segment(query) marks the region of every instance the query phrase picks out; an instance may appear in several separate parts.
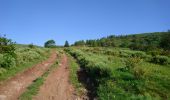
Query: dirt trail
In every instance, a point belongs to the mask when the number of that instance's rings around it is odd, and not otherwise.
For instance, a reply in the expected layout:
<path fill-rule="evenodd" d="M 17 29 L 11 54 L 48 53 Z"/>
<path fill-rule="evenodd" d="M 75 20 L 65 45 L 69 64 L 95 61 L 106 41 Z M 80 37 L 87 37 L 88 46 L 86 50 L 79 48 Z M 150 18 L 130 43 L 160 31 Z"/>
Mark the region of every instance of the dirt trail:
<path fill-rule="evenodd" d="M 68 64 L 68 60 L 66 55 L 64 55 L 64 57 L 62 59 L 61 63 L 58 68 L 54 70 L 50 73 L 46 79 L 46 80 L 42 86 L 41 85 L 40 90 L 37 96 L 34 97 L 33 100 L 76 100 L 74 95 L 73 94 L 74 90 L 72 86 L 69 81 L 69 73 Z"/>
<path fill-rule="evenodd" d="M 51 56 L 47 60 L 40 63 L 36 65 L 22 73 L 17 74 L 17 75 L 1 84 L 0 85 L 0 100 L 17 100 L 18 98 L 26 89 L 35 79 L 39 77 L 54 63 L 56 59 L 56 53 L 57 52 L 53 51 Z"/>

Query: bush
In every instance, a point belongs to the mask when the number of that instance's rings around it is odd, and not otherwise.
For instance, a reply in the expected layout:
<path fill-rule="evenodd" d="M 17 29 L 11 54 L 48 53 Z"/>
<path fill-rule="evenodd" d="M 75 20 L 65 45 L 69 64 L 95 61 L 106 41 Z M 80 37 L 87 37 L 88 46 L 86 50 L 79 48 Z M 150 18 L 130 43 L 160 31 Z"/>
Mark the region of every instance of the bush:
<path fill-rule="evenodd" d="M 32 44 L 29 44 L 28 47 L 32 49 L 33 48 L 34 48 L 36 47 Z"/>
<path fill-rule="evenodd" d="M 126 53 L 122 51 L 119 52 L 120 57 L 129 57 L 129 54 Z"/>
<path fill-rule="evenodd" d="M 17 65 L 24 64 L 25 63 L 23 53 L 17 53 L 16 55 L 16 59 Z"/>
<path fill-rule="evenodd" d="M 1 66 L 1 65 L 3 61 L 3 56 L 4 55 L 0 54 L 0 68 Z"/>
<path fill-rule="evenodd" d="M 8 54 L 4 54 L 3 56 L 3 60 L 1 62 L 1 67 L 5 68 L 16 67 L 16 63 L 15 59 L 12 55 Z"/>
<path fill-rule="evenodd" d="M 166 56 L 154 56 L 151 58 L 151 62 L 154 63 L 158 64 L 165 65 L 169 64 L 169 58 Z"/>
<path fill-rule="evenodd" d="M 40 58 L 40 56 L 37 52 L 33 51 L 29 51 L 24 53 L 23 52 L 23 57 L 24 61 L 29 61 L 27 62 L 32 61 L 36 59 Z"/>
<path fill-rule="evenodd" d="M 40 57 L 44 57 L 45 55 L 44 54 L 49 51 L 47 50 L 49 49 L 37 48 L 32 49 L 28 48 L 21 48 L 23 49 L 18 49 L 15 51 L 16 55 L 16 59 L 17 65 L 23 64 L 29 62 L 36 60 L 34 59 L 39 59 Z"/>
<path fill-rule="evenodd" d="M 4 37 L 1 37 L 0 35 L 0 53 L 9 53 L 13 55 L 15 50 L 14 44 L 11 40 Z"/>
<path fill-rule="evenodd" d="M 6 73 L 6 69 L 0 67 L 0 75 L 2 75 L 5 71 Z"/>
<path fill-rule="evenodd" d="M 111 55 L 117 55 L 117 52 L 116 52 L 109 50 L 107 51 L 105 51 L 104 54 Z"/>
<path fill-rule="evenodd" d="M 156 56 L 161 54 L 161 51 L 159 50 L 156 50 L 152 51 L 148 51 L 147 54 L 154 56 Z"/>
<path fill-rule="evenodd" d="M 142 68 L 138 67 L 135 67 L 133 70 L 133 75 L 134 75 L 136 79 L 140 79 L 143 78 L 143 77 L 145 73 L 145 72 Z"/>
<path fill-rule="evenodd" d="M 146 53 L 145 52 L 137 51 L 133 53 L 132 56 L 133 57 L 146 58 Z"/>
<path fill-rule="evenodd" d="M 162 50 L 162 55 L 165 55 L 170 57 L 170 50 L 164 50 L 163 52 Z"/>
<path fill-rule="evenodd" d="M 126 68 L 127 70 L 131 70 L 137 66 L 142 60 L 141 58 L 137 57 L 129 57 L 126 61 L 125 59 Z"/>
<path fill-rule="evenodd" d="M 142 61 L 142 59 L 138 57 L 131 57 L 133 58 L 128 58 L 125 62 L 126 66 L 125 69 L 126 69 L 131 73 L 133 74 L 136 79 L 138 79 L 142 78 L 145 72 L 141 67 L 140 69 L 139 63 L 143 62 Z"/>

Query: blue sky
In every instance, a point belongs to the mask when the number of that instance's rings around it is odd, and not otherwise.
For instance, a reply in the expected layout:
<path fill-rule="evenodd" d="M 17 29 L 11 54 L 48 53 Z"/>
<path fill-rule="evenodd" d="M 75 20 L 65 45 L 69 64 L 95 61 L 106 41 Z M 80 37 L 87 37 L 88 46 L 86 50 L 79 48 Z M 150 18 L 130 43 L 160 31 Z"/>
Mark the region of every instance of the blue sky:
<path fill-rule="evenodd" d="M 46 40 L 50 39 L 54 39 L 58 45 L 63 45 L 66 39 L 71 43 L 77 40 L 86 39 L 94 39 L 113 34 L 117 35 L 124 34 L 141 33 L 146 32 L 167 31 L 170 27 L 170 0 L 0 0 L 0 33 L 5 34 L 10 38 L 19 43 L 26 44 L 33 43 L 39 45 L 43 45 Z"/>

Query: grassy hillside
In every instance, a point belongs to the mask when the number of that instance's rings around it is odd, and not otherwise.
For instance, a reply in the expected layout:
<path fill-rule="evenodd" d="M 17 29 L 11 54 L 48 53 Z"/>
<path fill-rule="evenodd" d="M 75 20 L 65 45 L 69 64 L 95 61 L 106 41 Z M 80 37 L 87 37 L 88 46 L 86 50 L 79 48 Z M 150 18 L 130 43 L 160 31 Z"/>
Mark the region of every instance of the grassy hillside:
<path fill-rule="evenodd" d="M 162 56 L 158 55 L 156 57 L 152 55 L 142 51 L 135 51 L 128 49 L 118 48 L 114 48 L 88 47 L 81 47 L 75 48 L 71 48 L 65 50 L 72 55 L 86 72 L 87 73 L 89 78 L 90 78 L 90 84 L 92 84 L 94 93 L 100 100 L 111 100 L 132 99 L 153 100 L 166 99 L 170 98 L 170 85 L 169 87 L 170 81 L 170 69 L 169 71 L 170 65 L 170 58 L 166 56 Z"/>

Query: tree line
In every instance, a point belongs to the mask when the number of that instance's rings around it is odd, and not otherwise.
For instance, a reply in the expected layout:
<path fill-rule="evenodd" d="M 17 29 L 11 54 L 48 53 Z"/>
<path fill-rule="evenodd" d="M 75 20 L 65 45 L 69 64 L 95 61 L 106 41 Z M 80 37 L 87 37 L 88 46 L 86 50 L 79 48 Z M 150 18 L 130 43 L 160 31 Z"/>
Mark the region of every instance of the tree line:
<path fill-rule="evenodd" d="M 117 47 L 130 48 L 134 50 L 138 50 L 147 51 L 151 50 L 162 49 L 170 51 L 170 31 L 166 32 L 161 32 L 147 33 L 139 34 L 127 35 L 123 35 L 117 36 L 113 35 L 106 37 L 104 37 L 100 39 L 89 40 L 83 41 L 85 40 L 76 41 L 74 44 L 74 46 L 81 46 L 98 47 Z"/>

